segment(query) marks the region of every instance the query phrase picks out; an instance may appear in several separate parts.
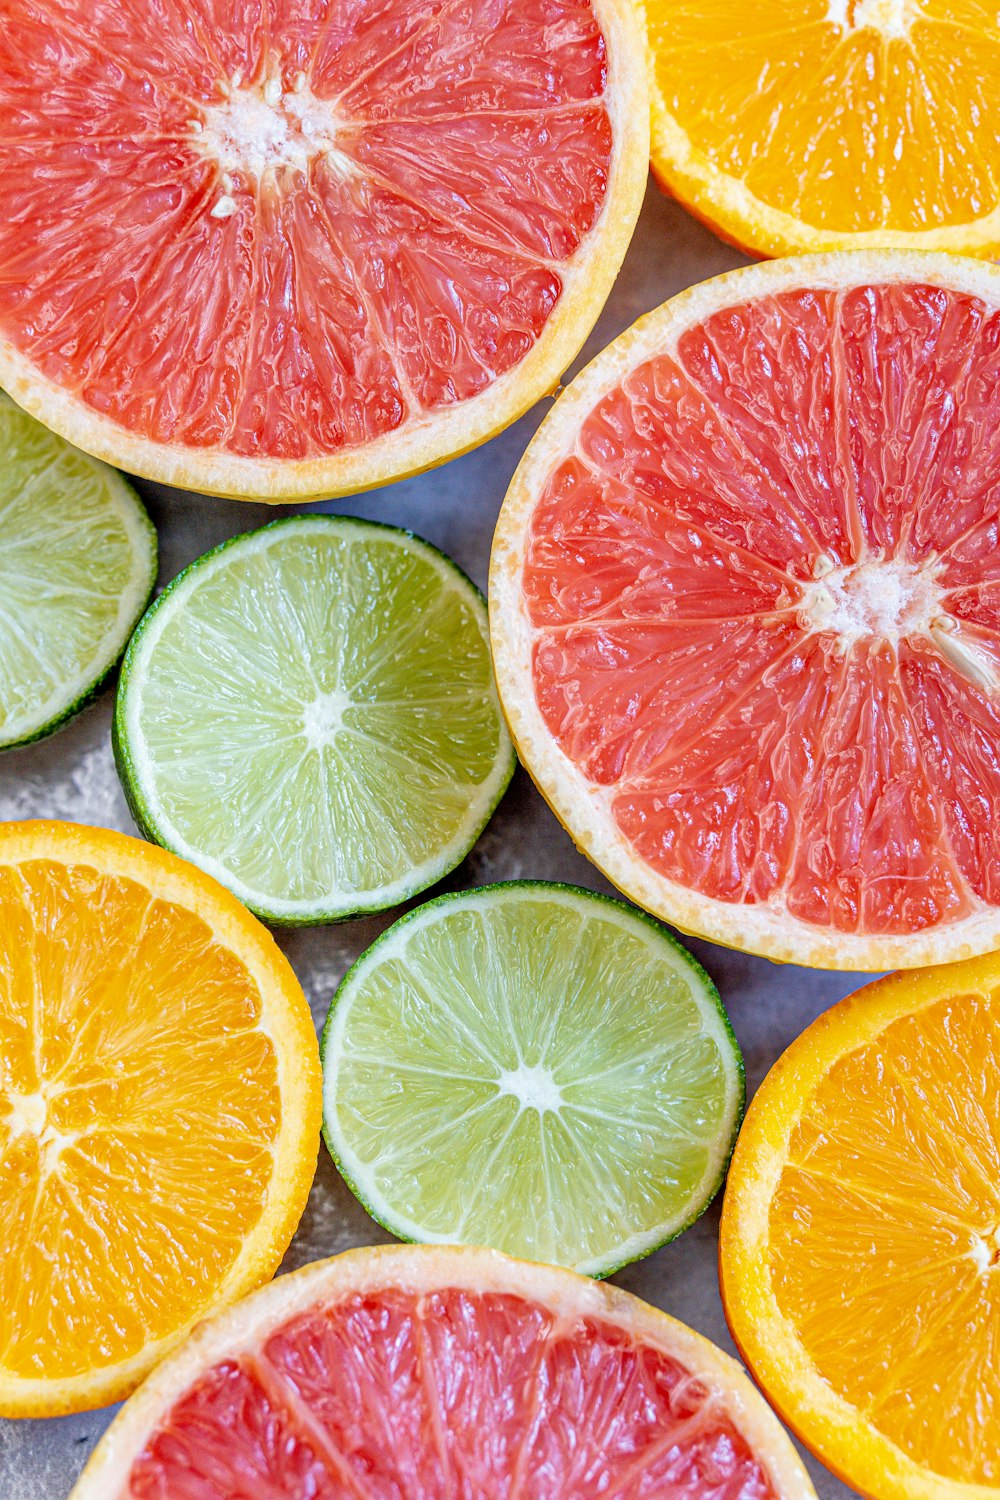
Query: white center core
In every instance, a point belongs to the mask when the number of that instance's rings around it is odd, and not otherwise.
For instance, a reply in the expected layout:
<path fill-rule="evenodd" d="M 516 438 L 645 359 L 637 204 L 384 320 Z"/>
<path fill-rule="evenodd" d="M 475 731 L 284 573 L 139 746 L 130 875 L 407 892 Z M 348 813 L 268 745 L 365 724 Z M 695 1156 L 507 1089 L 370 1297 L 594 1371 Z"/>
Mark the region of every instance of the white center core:
<path fill-rule="evenodd" d="M 521 1062 L 516 1069 L 503 1072 L 498 1080 L 498 1087 L 501 1094 L 510 1094 L 517 1098 L 522 1109 L 533 1108 L 541 1114 L 547 1111 L 559 1111 L 563 1104 L 563 1096 L 550 1071 L 541 1065 L 529 1066 Z"/>
<path fill-rule="evenodd" d="M 48 1121 L 48 1107 L 44 1095 L 40 1092 L 27 1095 L 13 1094 L 8 1097 L 9 1123 L 15 1135 L 26 1134 L 35 1136 L 38 1141 L 43 1172 L 54 1170 L 60 1153 L 65 1146 L 73 1144 L 78 1138 L 76 1134 L 66 1135 Z"/>
<path fill-rule="evenodd" d="M 884 37 L 905 37 L 918 13 L 918 0 L 828 0 L 827 20 L 845 31 L 859 30 L 866 27 L 880 31 Z"/>
<path fill-rule="evenodd" d="M 817 571 L 820 576 L 806 586 L 804 600 L 798 609 L 803 625 L 809 629 L 836 633 L 847 646 L 870 635 L 895 644 L 903 637 L 920 632 L 927 633 L 940 612 L 941 590 L 928 573 L 910 564 L 891 559 L 869 561 L 861 564 Z"/>
<path fill-rule="evenodd" d="M 972 1242 L 972 1257 L 981 1273 L 1000 1267 L 1000 1226 L 985 1236 L 975 1235 Z"/>
<path fill-rule="evenodd" d="M 293 90 L 283 91 L 280 73 L 274 70 L 264 81 L 243 86 L 238 75 L 222 86 L 225 102 L 204 106 L 202 119 L 193 125 L 192 144 L 219 167 L 224 191 L 212 212 L 219 218 L 236 211 L 236 203 L 230 196 L 234 175 L 260 184 L 269 173 L 294 172 L 307 175 L 310 163 L 320 155 L 342 175 L 355 170 L 354 165 L 336 144 L 341 122 L 331 102 L 313 96 L 304 74 L 299 74 Z"/>
<path fill-rule="evenodd" d="M 319 750 L 333 742 L 342 727 L 344 712 L 353 705 L 348 695 L 340 692 L 332 692 L 319 696 L 305 707 L 303 714 L 303 731 L 310 748 Z"/>

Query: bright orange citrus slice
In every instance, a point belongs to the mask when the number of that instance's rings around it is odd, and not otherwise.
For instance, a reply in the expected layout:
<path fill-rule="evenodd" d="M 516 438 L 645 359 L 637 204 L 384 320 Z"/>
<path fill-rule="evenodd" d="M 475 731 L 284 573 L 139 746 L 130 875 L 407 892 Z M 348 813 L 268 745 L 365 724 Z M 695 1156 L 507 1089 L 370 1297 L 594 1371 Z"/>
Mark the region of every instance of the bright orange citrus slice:
<path fill-rule="evenodd" d="M 499 519 L 491 569 L 491 625 L 499 691 L 521 758 L 580 847 L 635 901 L 681 928 L 730 945 L 813 966 L 877 970 L 959 959 L 1000 946 L 1000 605 L 997 383 L 1000 372 L 1000 274 L 971 259 L 904 252 L 844 252 L 759 265 L 695 287 L 645 318 L 602 353 L 555 403 L 516 473 Z"/>
<path fill-rule="evenodd" d="M 730 1170 L 721 1233 L 721 1287 L 732 1332 L 766 1396 L 813 1451 L 851 1486 L 876 1500 L 987 1500 L 1000 1490 L 1000 955 L 879 980 L 833 1008 L 796 1040 L 767 1076 L 748 1113 Z"/>
<path fill-rule="evenodd" d="M 124 1408 L 100 1444 L 73 1493 L 73 1500 L 345 1500 L 652 1500 L 816 1500 L 810 1481 L 790 1441 L 735 1361 L 688 1328 L 622 1291 L 555 1268 L 515 1261 L 487 1249 L 397 1246 L 353 1251 L 286 1276 L 197 1331 Z"/>
<path fill-rule="evenodd" d="M 0 39 L 0 181 L 0 382 L 20 404 L 79 446 L 133 472 L 200 490 L 277 500 L 347 492 L 420 470 L 485 440 L 552 388 L 587 337 L 619 268 L 639 210 L 649 163 L 645 38 L 626 0 L 164 0 L 151 12 L 146 0 L 9 0 Z"/>
<path fill-rule="evenodd" d="M 320 1119 L 319 1055 L 308 1007 L 291 969 L 264 928 L 212 879 L 154 846 L 104 830 L 57 823 L 0 824 L 0 1337 L 0 1415 L 36 1416 L 97 1406 L 125 1395 L 197 1320 L 273 1275 L 298 1222 L 313 1178 Z"/>
<path fill-rule="evenodd" d="M 645 0 L 654 59 L 652 163 L 660 182 L 723 236 L 750 251 L 766 255 L 873 245 L 947 250 L 994 258 L 1000 251 L 1000 137 L 990 123 L 1000 82 L 1000 28 L 996 7 L 970 0 Z"/>

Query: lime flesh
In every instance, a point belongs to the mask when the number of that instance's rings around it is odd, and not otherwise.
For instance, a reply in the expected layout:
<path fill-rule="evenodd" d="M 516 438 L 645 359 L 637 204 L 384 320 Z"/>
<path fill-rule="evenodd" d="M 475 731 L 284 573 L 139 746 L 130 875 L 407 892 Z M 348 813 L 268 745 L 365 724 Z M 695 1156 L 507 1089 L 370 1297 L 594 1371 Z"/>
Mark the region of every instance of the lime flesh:
<path fill-rule="evenodd" d="M 156 577 L 156 534 L 137 496 L 115 471 L 79 452 L 0 395 L 0 749 L 27 742 L 53 731 L 84 705 L 121 655 L 130 632 L 148 599 Z"/>
<path fill-rule="evenodd" d="M 743 1063 L 716 990 L 703 970 L 661 925 L 620 903 L 574 887 L 514 882 L 441 898 L 400 919 L 351 968 L 334 999 L 323 1037 L 325 1139 L 345 1178 L 375 1218 L 404 1239 L 486 1245 L 522 1257 L 604 1275 L 671 1239 L 703 1211 L 721 1184 L 743 1106 Z"/>
<path fill-rule="evenodd" d="M 135 816 L 148 835 L 209 871 L 266 920 L 291 923 L 328 921 L 400 902 L 440 878 L 467 854 L 508 783 L 515 761 L 494 691 L 484 600 L 468 579 L 443 554 L 406 532 L 348 518 L 312 515 L 279 521 L 206 554 L 171 585 L 140 625 L 123 667 L 115 725 L 119 770 Z"/>

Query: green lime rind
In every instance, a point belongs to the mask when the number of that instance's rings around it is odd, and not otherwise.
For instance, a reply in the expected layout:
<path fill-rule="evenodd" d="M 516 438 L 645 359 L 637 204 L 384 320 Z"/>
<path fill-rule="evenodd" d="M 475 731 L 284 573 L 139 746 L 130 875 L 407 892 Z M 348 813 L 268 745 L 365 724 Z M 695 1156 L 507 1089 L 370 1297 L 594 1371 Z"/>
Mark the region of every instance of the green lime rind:
<path fill-rule="evenodd" d="M 485 598 L 452 559 L 411 531 L 354 517 L 312 514 L 285 517 L 226 541 L 194 561 L 170 583 L 138 624 L 122 665 L 112 733 L 116 766 L 134 819 L 145 836 L 198 865 L 226 885 L 261 919 L 276 927 L 324 925 L 391 908 L 433 885 L 458 865 L 480 836 L 508 785 L 517 762 L 493 684 Z M 183 783 L 202 769 L 191 758 L 216 755 L 224 738 L 204 724 L 228 698 L 241 703 L 222 723 L 244 736 L 246 765 L 257 763 L 267 788 L 300 776 L 309 732 L 302 716 L 336 695 L 317 686 L 349 663 L 362 682 L 376 685 L 367 699 L 336 708 L 337 724 L 316 730 L 322 736 L 307 795 L 279 794 L 268 803 L 299 822 L 283 839 L 259 817 L 244 842 L 235 807 L 256 774 L 249 769 L 234 788 L 223 779 L 202 801 L 209 823 L 225 815 L 236 858 L 229 861 L 191 829 L 202 811 Z M 234 677 L 205 698 L 204 713 L 178 723 L 206 642 L 221 639 L 204 601 L 230 586 L 225 578 L 265 557 L 268 571 L 310 570 L 309 551 L 326 546 L 346 560 L 332 591 L 330 567 L 297 593 L 263 577 L 248 634 L 230 608 L 224 626 L 246 650 L 234 660 Z M 167 630 L 206 632 L 190 662 L 177 650 L 173 690 L 160 694 L 166 734 L 147 704 L 153 663 Z M 391 878 L 346 888 L 313 877 L 320 857 L 378 860 L 381 837 L 391 846 Z M 401 589 L 392 572 L 397 565 L 416 579 L 414 608 L 400 612 Z M 354 747 L 350 776 L 334 774 L 327 762 L 340 756 L 347 715 L 347 738 Z M 477 767 L 475 781 L 449 780 L 439 761 L 453 754 L 456 765 Z M 151 724 L 161 739 L 162 763 L 155 771 L 147 742 Z M 358 758 L 357 745 L 375 722 L 380 742 Z M 317 704 L 303 706 L 294 686 L 307 680 Z M 293 890 L 301 863 L 313 885 L 306 894 Z M 190 821 L 185 829 L 164 805 L 165 793 Z M 407 758 L 425 756 L 427 740 L 439 758 L 431 768 Z M 395 683 L 396 704 L 378 698 L 378 686 Z M 352 805 L 346 808 L 344 786 L 361 773 Z M 265 864 L 266 881 L 247 879 L 246 869 Z M 358 832 L 357 806 L 366 811 L 369 827 Z M 187 768 L 174 784 L 172 767 L 187 757 Z M 258 654 L 271 670 L 252 677 Z M 393 716 L 410 727 L 388 733 Z M 351 557 L 362 582 L 352 582 Z"/>
<path fill-rule="evenodd" d="M 412 1242 L 485 1244 L 524 1259 L 554 1261 L 600 1279 L 674 1240 L 703 1214 L 724 1182 L 746 1101 L 743 1058 L 717 989 L 701 965 L 660 921 L 614 898 L 568 884 L 516 880 L 440 896 L 401 916 L 347 971 L 333 998 L 319 1045 L 324 1075 L 324 1141 L 345 1182 L 373 1218 L 396 1237 Z M 441 928 L 450 915 L 520 899 L 570 911 L 579 919 L 566 953 L 608 965 L 618 931 L 629 939 L 617 960 L 589 990 L 566 981 L 549 966 L 559 944 L 535 925 L 516 954 L 521 967 L 521 995 L 540 995 L 538 1013 L 552 1017 L 544 1092 L 559 1077 L 560 1103 L 516 1109 L 538 1121 L 560 1111 L 553 1128 L 571 1136 L 563 1117 L 582 1114 L 610 1088 L 617 1107 L 636 1111 L 601 1144 L 599 1126 L 587 1148 L 562 1154 L 570 1169 L 562 1174 L 571 1199 L 578 1178 L 586 1187 L 576 1208 L 554 1192 L 546 1158 L 543 1175 L 548 1195 L 527 1193 L 537 1162 L 520 1139 L 508 1165 L 500 1139 L 505 1120 L 474 1138 L 485 1111 L 495 1110 L 530 1051 L 516 1043 L 517 1071 L 508 1069 L 518 976 L 502 969 L 503 999 L 490 1010 L 484 993 L 501 970 L 484 961 L 477 984 L 475 953 L 483 951 L 474 930 L 454 934 L 414 976 L 411 938 Z M 663 1141 L 683 1139 L 685 1127 L 654 1102 L 655 1077 L 645 1078 L 653 1053 L 610 1077 L 620 1007 L 627 1004 L 636 1039 L 642 1042 L 652 1014 L 661 1040 L 679 1024 L 696 1025 L 682 1047 L 661 1046 L 661 1065 L 695 1066 L 696 1054 L 713 1058 L 705 1071 L 703 1097 L 695 1087 L 665 1102 L 674 1107 L 715 1110 L 705 1129 L 701 1165 L 668 1206 L 646 1211 L 629 1197 Z M 591 1094 L 583 1096 L 554 1053 L 563 1015 L 569 1037 L 606 1050 L 608 1067 L 590 1075 Z M 662 1012 L 650 1007 L 643 965 L 662 970 Z M 461 998 L 454 1012 L 427 981 L 427 963 Z M 512 1193 L 506 1209 L 489 1190 L 509 1166 Z M 491 1039 L 484 1048 L 466 1046 L 476 1006 L 473 1036 L 485 1017 Z M 539 1234 L 532 1229 L 532 1205 L 544 1198 L 548 1228 Z M 463 1224 L 445 1223 L 453 1202 L 461 1206 Z M 637 1154 L 628 1147 L 629 1134 L 642 1123 Z M 476 1235 L 460 1233 L 472 1213 L 479 1221 Z M 422 1221 L 413 1210 L 415 1198 L 430 1204 Z M 480 1184 L 486 1184 L 485 1208 L 475 1208 Z M 538 1059 L 527 1062 L 528 1076 L 537 1076 Z M 661 1133 L 649 1132 L 650 1109 Z M 582 995 L 588 1024 L 577 1013 Z M 368 1050 L 357 1044 L 371 1034 Z"/>
<path fill-rule="evenodd" d="M 136 492 L 118 472 L 57 437 L 0 393 L 0 562 L 0 751 L 29 745 L 56 732 L 94 699 L 115 669 L 137 620 L 149 602 L 157 578 L 158 554 L 156 530 Z"/>

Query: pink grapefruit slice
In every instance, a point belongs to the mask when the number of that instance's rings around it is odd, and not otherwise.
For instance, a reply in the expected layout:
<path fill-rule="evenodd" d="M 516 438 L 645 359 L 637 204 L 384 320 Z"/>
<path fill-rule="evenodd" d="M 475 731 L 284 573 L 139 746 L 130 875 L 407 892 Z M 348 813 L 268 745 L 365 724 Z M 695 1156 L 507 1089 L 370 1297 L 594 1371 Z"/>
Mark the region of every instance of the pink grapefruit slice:
<path fill-rule="evenodd" d="M 1000 946 L 1000 437 L 996 395 L 1000 366 L 1000 274 L 971 260 L 906 252 L 845 252 L 744 269 L 691 289 L 643 319 L 582 372 L 542 425 L 514 478 L 499 520 L 491 568 L 491 618 L 499 691 L 522 759 L 581 848 L 634 900 L 688 932 L 778 959 L 825 967 L 869 970 L 934 964 Z"/>
<path fill-rule="evenodd" d="M 733 1360 L 690 1329 L 625 1293 L 554 1268 L 515 1261 L 491 1251 L 451 1247 L 392 1247 L 351 1252 L 283 1278 L 198 1331 L 131 1399 L 101 1441 L 71 1500 L 437 1500 L 653 1500 L 816 1500 L 806 1472 L 776 1419 Z"/>
<path fill-rule="evenodd" d="M 620 266 L 640 205 L 649 160 L 644 46 L 628 0 L 136 0 L 10 0 L 0 36 L 0 143 L 0 383 L 22 405 L 76 445 L 137 473 L 194 489 L 275 500 L 348 492 L 420 470 L 485 440 L 550 390 L 587 337 Z"/>

